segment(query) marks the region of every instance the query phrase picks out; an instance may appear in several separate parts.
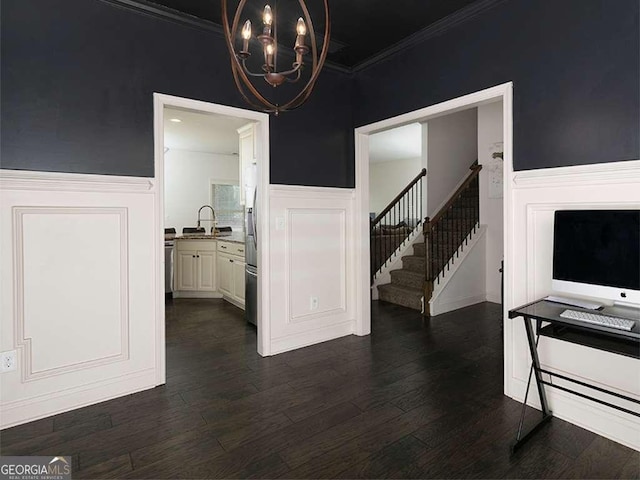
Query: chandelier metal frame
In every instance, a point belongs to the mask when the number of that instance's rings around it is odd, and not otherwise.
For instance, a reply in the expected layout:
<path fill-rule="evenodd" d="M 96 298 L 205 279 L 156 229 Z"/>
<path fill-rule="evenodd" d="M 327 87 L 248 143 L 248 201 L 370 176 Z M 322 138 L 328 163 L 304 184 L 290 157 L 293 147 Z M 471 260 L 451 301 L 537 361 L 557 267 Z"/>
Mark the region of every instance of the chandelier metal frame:
<path fill-rule="evenodd" d="M 325 27 L 322 48 L 319 53 L 313 24 L 307 6 L 304 0 L 298 0 L 309 33 L 311 46 L 310 52 L 312 69 L 309 79 L 303 88 L 290 100 L 280 105 L 271 101 L 258 91 L 250 78 L 262 78 L 270 85 L 276 87 L 286 82 L 294 83 L 301 79 L 301 71 L 305 66 L 304 57 L 310 50 L 303 44 L 299 46 L 298 39 L 293 49 L 296 54 L 296 58 L 290 70 L 277 72 L 277 57 L 278 53 L 276 11 L 274 15 L 274 35 L 268 34 L 257 35 L 257 39 L 261 42 L 265 51 L 265 63 L 262 68 L 263 73 L 256 73 L 250 72 L 246 65 L 246 60 L 250 55 L 247 47 L 249 43 L 245 37 L 244 50 L 236 51 L 233 41 L 237 38 L 240 21 L 247 0 L 240 0 L 231 25 L 229 23 L 227 0 L 222 0 L 222 20 L 225 39 L 230 54 L 232 71 L 236 86 L 245 101 L 259 110 L 277 115 L 281 112 L 292 110 L 301 106 L 310 96 L 327 57 L 331 29 L 329 13 L 328 0 L 324 0 Z M 272 65 L 267 59 L 266 49 L 270 43 L 272 47 Z"/>

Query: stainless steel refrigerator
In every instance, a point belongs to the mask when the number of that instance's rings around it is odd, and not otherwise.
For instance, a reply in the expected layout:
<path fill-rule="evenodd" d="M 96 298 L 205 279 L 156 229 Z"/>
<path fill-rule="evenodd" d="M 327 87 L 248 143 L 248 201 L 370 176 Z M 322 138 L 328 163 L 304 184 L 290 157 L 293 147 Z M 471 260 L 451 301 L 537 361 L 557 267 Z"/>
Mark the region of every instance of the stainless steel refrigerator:
<path fill-rule="evenodd" d="M 258 272 L 257 265 L 257 233 L 255 199 L 253 208 L 247 208 L 245 232 L 246 230 L 245 245 L 246 264 L 245 277 L 245 317 L 248 322 L 257 326 L 257 276 Z"/>

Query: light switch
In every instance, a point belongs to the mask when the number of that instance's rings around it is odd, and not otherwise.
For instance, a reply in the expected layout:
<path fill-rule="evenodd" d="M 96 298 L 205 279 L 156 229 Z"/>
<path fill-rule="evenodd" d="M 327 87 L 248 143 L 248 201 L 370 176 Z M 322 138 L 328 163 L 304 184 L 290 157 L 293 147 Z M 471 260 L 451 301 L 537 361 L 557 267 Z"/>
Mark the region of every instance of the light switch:
<path fill-rule="evenodd" d="M 277 231 L 281 231 L 285 229 L 285 218 L 281 216 L 277 216 L 276 219 L 276 229 Z"/>

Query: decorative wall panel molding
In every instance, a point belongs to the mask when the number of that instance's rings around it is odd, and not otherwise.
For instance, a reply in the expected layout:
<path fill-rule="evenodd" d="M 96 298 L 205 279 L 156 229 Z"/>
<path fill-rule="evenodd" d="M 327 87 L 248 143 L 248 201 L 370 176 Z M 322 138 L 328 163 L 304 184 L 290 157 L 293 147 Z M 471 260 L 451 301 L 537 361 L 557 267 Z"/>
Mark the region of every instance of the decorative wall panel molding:
<path fill-rule="evenodd" d="M 288 244 L 285 268 L 287 275 L 288 308 L 287 317 L 288 323 L 308 321 L 331 315 L 346 313 L 346 256 L 347 240 L 346 209 L 306 209 L 292 208 L 287 210 L 288 216 L 287 224 L 289 225 L 287 239 Z M 313 309 L 310 304 L 311 297 L 318 298 L 318 303 Z"/>
<path fill-rule="evenodd" d="M 13 207 L 15 311 L 16 345 L 23 351 L 21 372 L 23 381 L 30 381 L 129 359 L 128 273 L 128 220 L 126 208 L 64 207 Z M 82 339 L 99 332 L 101 341 L 98 345 L 84 345 Z M 65 268 L 75 270 L 76 278 L 72 278 L 64 272 Z M 115 288 L 106 299 L 104 293 L 109 288 L 109 283 Z M 100 267 L 99 275 L 90 278 L 92 270 Z M 32 338 L 34 330 L 40 332 L 40 337 Z M 56 265 L 47 265 L 47 259 Z M 113 231 L 103 228 L 110 225 Z"/>

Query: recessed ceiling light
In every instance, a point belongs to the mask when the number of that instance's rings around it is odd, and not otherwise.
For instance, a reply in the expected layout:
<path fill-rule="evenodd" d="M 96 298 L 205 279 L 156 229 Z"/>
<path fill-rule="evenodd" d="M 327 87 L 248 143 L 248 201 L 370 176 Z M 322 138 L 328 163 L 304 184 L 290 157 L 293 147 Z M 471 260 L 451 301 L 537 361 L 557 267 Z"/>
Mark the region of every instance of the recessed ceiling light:
<path fill-rule="evenodd" d="M 182 121 L 181 119 L 177 118 L 171 118 L 170 121 L 176 123 L 181 123 Z"/>

